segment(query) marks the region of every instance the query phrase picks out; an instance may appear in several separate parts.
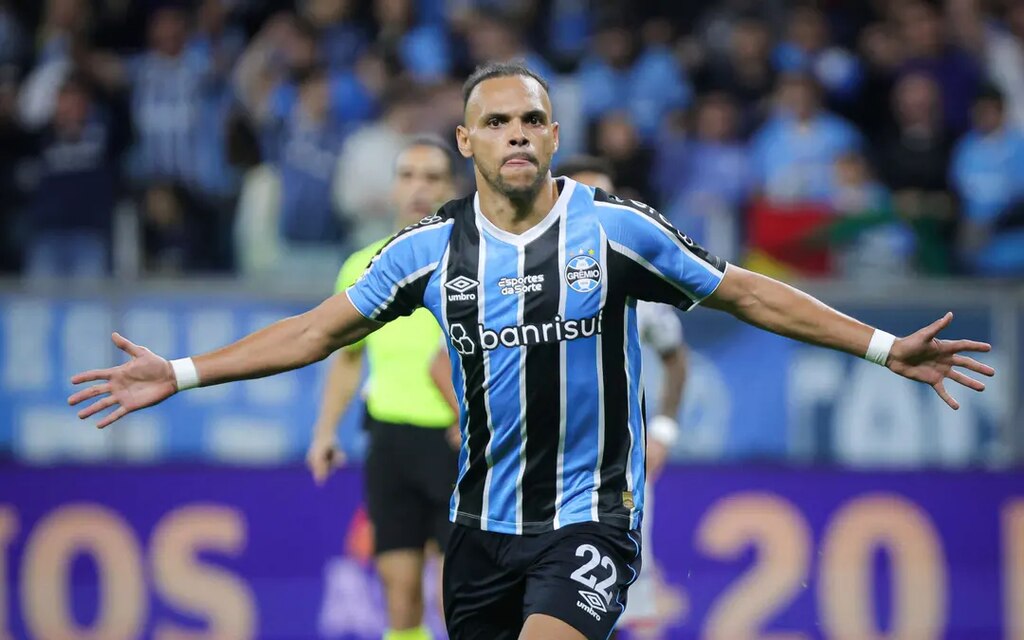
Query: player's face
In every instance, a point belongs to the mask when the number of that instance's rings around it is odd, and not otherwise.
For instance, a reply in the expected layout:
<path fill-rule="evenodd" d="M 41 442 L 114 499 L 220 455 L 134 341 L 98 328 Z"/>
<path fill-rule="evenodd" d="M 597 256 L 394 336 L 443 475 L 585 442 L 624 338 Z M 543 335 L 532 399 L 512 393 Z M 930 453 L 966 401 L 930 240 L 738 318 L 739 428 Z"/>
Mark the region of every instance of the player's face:
<path fill-rule="evenodd" d="M 440 205 L 454 197 L 454 187 L 448 159 L 443 151 L 435 147 L 427 145 L 418 145 L 407 148 L 397 158 L 392 193 L 392 197 L 402 225 L 412 224 L 432 214 Z"/>
<path fill-rule="evenodd" d="M 585 185 L 601 189 L 606 192 L 611 193 L 615 191 L 613 182 L 609 176 L 603 173 L 590 171 L 583 171 L 567 176 L 572 179 Z"/>
<path fill-rule="evenodd" d="M 551 121 L 551 104 L 546 91 L 535 79 L 521 76 L 488 79 L 475 87 L 467 104 L 464 124 L 456 129 L 459 149 L 463 156 L 473 158 L 478 177 L 511 199 L 527 199 L 535 196 L 548 174 L 552 158 L 558 147 L 558 124 Z"/>

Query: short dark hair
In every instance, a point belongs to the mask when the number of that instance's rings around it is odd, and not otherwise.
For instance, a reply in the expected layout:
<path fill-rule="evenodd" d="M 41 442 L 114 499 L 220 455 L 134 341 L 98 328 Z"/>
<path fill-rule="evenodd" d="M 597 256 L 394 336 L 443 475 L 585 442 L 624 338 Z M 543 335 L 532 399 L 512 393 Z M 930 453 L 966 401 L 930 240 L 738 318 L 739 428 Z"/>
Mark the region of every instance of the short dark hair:
<path fill-rule="evenodd" d="M 434 148 L 442 152 L 447 160 L 450 177 L 453 181 L 457 179 L 460 173 L 458 157 L 452 145 L 439 136 L 432 134 L 419 134 L 408 140 L 401 148 L 399 155 L 414 147 L 424 146 Z"/>
<path fill-rule="evenodd" d="M 997 85 L 989 80 L 981 85 L 974 96 L 974 103 L 983 101 L 996 103 L 1002 108 L 1005 103 L 1005 94 Z"/>
<path fill-rule="evenodd" d="M 464 83 L 463 88 L 463 98 L 464 110 L 468 103 L 469 97 L 476 86 L 485 81 L 493 78 L 521 76 L 535 79 L 547 93 L 549 89 L 548 82 L 539 74 L 528 67 L 524 60 L 517 59 L 508 61 L 487 63 L 477 67 Z"/>
<path fill-rule="evenodd" d="M 570 176 L 582 173 L 595 173 L 607 176 L 614 184 L 615 178 L 614 171 L 609 161 L 601 157 L 580 154 L 572 156 L 564 161 L 559 163 L 555 170 L 555 175 Z"/>

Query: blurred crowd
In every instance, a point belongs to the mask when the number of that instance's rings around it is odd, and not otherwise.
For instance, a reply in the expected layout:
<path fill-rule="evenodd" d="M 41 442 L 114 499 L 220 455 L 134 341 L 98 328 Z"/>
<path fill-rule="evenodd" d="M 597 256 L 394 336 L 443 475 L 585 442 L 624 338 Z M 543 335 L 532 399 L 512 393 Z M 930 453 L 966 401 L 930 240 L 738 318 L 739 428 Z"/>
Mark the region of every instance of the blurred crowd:
<path fill-rule="evenodd" d="M 389 194 L 391 163 L 405 138 L 434 132 L 450 139 L 462 116 L 461 81 L 476 64 L 520 57 L 549 80 L 563 142 L 557 160 L 583 153 L 601 156 L 613 168 L 620 193 L 650 203 L 716 253 L 770 271 L 863 278 L 958 274 L 1010 278 L 1024 273 L 1024 0 L 822 0 L 810 3 L 781 0 L 227 0 L 0 0 L 0 271 L 34 277 L 99 276 L 121 268 L 148 274 L 215 273 L 309 277 L 331 272 L 350 251 L 393 230 Z"/>

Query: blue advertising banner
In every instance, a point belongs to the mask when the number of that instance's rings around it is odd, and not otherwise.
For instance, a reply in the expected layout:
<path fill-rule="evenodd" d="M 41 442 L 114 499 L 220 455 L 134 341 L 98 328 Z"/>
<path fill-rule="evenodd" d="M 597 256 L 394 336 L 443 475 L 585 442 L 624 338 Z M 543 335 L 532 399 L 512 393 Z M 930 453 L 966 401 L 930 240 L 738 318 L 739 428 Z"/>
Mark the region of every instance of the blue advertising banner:
<path fill-rule="evenodd" d="M 169 358 L 215 349 L 273 321 L 303 311 L 314 303 L 260 301 L 244 295 L 221 296 L 179 293 L 166 295 L 129 294 L 122 297 L 54 297 L 0 294 L 0 452 L 33 463 L 108 461 L 150 462 L 176 460 L 271 464 L 302 460 L 322 389 L 324 364 L 260 380 L 192 391 L 125 420 L 123 429 L 98 435 L 79 423 L 64 401 L 73 390 L 67 381 L 74 372 L 124 361 L 108 340 L 113 329 Z M 1008 435 L 1015 403 L 1009 373 L 994 379 L 985 395 L 959 390 L 962 410 L 950 412 L 929 388 L 898 379 L 883 369 L 846 355 L 812 348 L 755 329 L 720 313 L 699 309 L 683 316 L 692 367 L 680 416 L 683 434 L 673 455 L 677 459 L 712 461 L 793 458 L 861 465 L 959 465 L 1003 462 L 1009 455 Z M 981 358 L 1006 372 L 1018 365 L 1017 354 L 1000 351 L 991 311 L 984 306 L 957 308 L 952 336 L 996 341 L 996 351 Z M 908 333 L 940 317 L 946 307 L 907 309 L 884 306 L 842 309 L 896 333 Z M 342 443 L 352 458 L 358 459 L 364 442 L 358 424 L 362 409 L 352 407 L 341 430 Z M 661 377 L 656 357 L 647 354 L 645 365 L 648 399 L 657 400 Z"/>
<path fill-rule="evenodd" d="M 1024 636 L 1024 473 L 940 472 L 867 473 L 763 468 L 669 468 L 656 487 L 657 514 L 651 519 L 653 542 L 645 552 L 643 580 L 653 583 L 632 593 L 629 604 L 647 612 L 627 629 L 632 638 L 944 638 L 970 640 L 1021 640 Z M 169 638 L 197 632 L 220 638 L 379 638 L 384 622 L 380 588 L 372 568 L 368 526 L 360 508 L 361 489 L 358 469 L 343 469 L 319 490 L 302 468 L 253 469 L 199 466 L 6 468 L 0 472 L 0 638 Z M 431 625 L 438 629 L 435 574 L 426 584 Z"/>

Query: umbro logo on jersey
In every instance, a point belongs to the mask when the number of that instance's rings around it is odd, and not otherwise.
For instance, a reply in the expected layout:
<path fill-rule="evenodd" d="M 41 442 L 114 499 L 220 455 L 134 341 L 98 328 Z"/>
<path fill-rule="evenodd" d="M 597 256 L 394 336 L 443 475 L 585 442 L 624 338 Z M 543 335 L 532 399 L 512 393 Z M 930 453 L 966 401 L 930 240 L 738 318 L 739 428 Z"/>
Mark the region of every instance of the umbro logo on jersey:
<path fill-rule="evenodd" d="M 465 276 L 460 275 L 444 284 L 445 288 L 449 290 L 447 297 L 448 301 L 476 301 L 476 294 L 472 292 L 479 284 L 479 282 Z"/>
<path fill-rule="evenodd" d="M 421 219 L 417 224 L 420 225 L 427 225 L 436 223 L 441 221 L 442 217 L 438 215 L 434 214 L 433 215 L 427 216 Z"/>
<path fill-rule="evenodd" d="M 603 600 L 599 595 L 593 592 L 584 590 L 577 591 L 582 599 L 577 601 L 577 607 L 581 609 L 598 621 L 602 619 L 599 612 L 607 613 L 607 609 Z"/>

